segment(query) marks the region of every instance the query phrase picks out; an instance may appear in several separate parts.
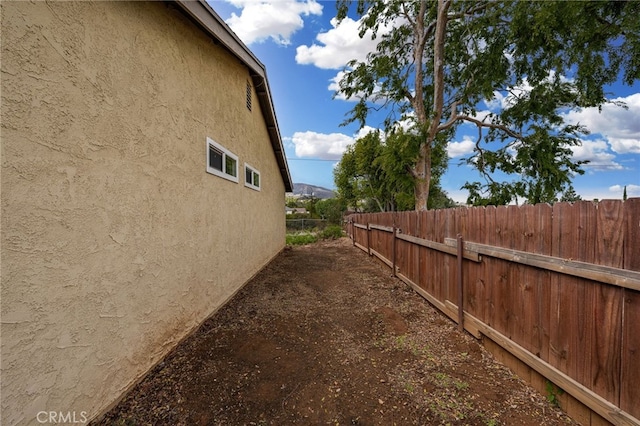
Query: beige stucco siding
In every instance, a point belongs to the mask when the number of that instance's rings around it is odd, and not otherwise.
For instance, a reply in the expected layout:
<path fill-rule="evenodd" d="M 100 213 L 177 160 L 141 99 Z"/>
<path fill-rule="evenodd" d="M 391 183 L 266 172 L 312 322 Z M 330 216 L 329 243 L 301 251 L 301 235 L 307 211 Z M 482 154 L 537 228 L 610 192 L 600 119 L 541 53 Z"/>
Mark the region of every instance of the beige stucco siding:
<path fill-rule="evenodd" d="M 37 424 L 36 416 L 39 411 L 85 412 L 89 418 L 99 413 L 284 247 L 284 186 L 255 94 L 252 112 L 245 107 L 246 82 L 251 80 L 247 68 L 178 12 L 162 3 L 120 2 L 87 3 L 2 1 L 2 81 L 1 219 L 2 422 L 8 424 Z M 206 173 L 206 137 L 214 139 L 239 157 L 239 184 Z M 257 192 L 244 186 L 244 162 L 260 170 L 262 190 Z"/>

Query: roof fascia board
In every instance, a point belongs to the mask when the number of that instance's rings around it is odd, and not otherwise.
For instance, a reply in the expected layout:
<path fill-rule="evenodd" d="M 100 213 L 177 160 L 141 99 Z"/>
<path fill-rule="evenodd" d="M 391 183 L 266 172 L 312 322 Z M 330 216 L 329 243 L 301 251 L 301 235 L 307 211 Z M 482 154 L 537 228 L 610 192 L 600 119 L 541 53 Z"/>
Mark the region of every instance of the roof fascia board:
<path fill-rule="evenodd" d="M 181 7 L 205 29 L 244 63 L 254 72 L 264 77 L 265 71 L 265 67 L 235 34 L 215 11 L 203 0 L 175 0 Z"/>

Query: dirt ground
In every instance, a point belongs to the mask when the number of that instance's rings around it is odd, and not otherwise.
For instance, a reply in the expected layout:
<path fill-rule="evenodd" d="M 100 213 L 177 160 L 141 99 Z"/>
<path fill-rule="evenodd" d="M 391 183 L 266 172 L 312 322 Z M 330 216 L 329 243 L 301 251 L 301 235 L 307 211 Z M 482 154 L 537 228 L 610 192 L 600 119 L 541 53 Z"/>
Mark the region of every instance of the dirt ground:
<path fill-rule="evenodd" d="M 172 352 L 112 410 L 97 425 L 324 425 L 555 425 L 575 423 L 493 358 L 473 337 L 459 332 L 454 324 L 401 281 L 390 276 L 391 272 L 344 239 L 288 248 L 252 280 L 229 302 Z"/>

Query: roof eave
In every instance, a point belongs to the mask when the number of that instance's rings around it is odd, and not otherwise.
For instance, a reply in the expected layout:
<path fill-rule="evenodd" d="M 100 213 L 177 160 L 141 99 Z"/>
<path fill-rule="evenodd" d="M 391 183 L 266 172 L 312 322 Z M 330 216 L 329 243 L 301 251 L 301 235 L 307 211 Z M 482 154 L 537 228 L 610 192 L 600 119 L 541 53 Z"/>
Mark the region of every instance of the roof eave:
<path fill-rule="evenodd" d="M 259 103 L 265 122 L 271 143 L 285 187 L 285 192 L 293 192 L 293 185 L 279 129 L 266 73 L 266 68 L 228 26 L 216 12 L 203 0 L 175 0 L 176 4 L 194 20 L 206 32 L 224 46 L 234 55 L 249 68 L 253 84 L 258 96 Z"/>

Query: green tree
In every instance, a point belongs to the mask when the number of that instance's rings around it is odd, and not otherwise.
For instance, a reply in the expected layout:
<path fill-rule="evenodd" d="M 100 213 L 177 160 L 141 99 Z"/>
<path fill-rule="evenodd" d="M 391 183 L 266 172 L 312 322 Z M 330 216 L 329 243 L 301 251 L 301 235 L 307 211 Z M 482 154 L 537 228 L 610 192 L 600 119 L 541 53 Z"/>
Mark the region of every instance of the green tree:
<path fill-rule="evenodd" d="M 478 131 L 474 155 L 467 161 L 485 177 L 485 183 L 475 182 L 467 184 L 472 200 L 505 202 L 522 197 L 531 202 L 550 199 L 568 187 L 574 174 L 579 172 L 581 165 L 572 163 L 570 147 L 579 144 L 584 127 L 563 125 L 560 112 L 571 108 L 602 105 L 606 100 L 603 86 L 616 81 L 621 70 L 624 83 L 631 84 L 640 76 L 640 32 L 637 17 L 640 13 L 640 2 L 624 1 L 581 2 L 549 1 L 542 2 L 423 0 L 339 0 L 338 5 L 338 20 L 345 19 L 352 3 L 362 18 L 360 37 L 370 34 L 379 40 L 376 51 L 369 54 L 364 62 L 351 61 L 340 84 L 339 92 L 358 101 L 346 122 L 358 121 L 364 126 L 369 110 L 380 107 L 380 101 L 389 107 L 387 130 L 398 120 L 411 120 L 415 124 L 413 131 L 420 137 L 415 158 L 407 171 L 413 180 L 416 210 L 426 210 L 433 177 L 433 155 L 443 133 L 450 136 L 461 123 L 475 125 Z M 481 118 L 477 113 L 477 105 L 484 100 L 494 100 L 504 95 L 505 106 L 499 111 Z M 497 170 L 516 176 L 505 183 L 494 181 L 491 177 Z M 527 164 L 532 158 L 515 154 L 521 150 L 535 156 L 537 169 Z M 572 80 L 565 79 L 563 74 L 573 70 Z M 551 149 L 554 155 L 546 155 L 543 146 Z"/>
<path fill-rule="evenodd" d="M 348 147 L 341 160 L 334 171 L 334 179 L 339 197 L 347 203 L 357 209 L 367 211 L 384 211 L 391 210 L 394 201 L 393 196 L 388 190 L 389 183 L 380 162 L 384 146 L 381 140 L 379 132 L 372 132 L 357 140 L 353 145 Z"/>
<path fill-rule="evenodd" d="M 314 196 L 309 196 L 311 197 L 301 198 L 300 201 L 301 205 L 306 208 L 308 213 L 310 217 L 317 217 L 316 206 L 318 202 L 320 199 Z"/>
<path fill-rule="evenodd" d="M 295 207 L 299 207 L 299 201 L 297 197 L 287 196 L 285 200 L 285 203 L 286 207 L 295 208 Z"/>
<path fill-rule="evenodd" d="M 574 202 L 582 200 L 581 196 L 578 195 L 575 191 L 573 187 L 574 186 L 571 186 L 564 192 L 560 200 L 560 201 L 565 202 Z"/>
<path fill-rule="evenodd" d="M 319 216 L 323 219 L 327 220 L 331 224 L 335 224 L 340 225 L 342 222 L 342 218 L 343 214 L 346 210 L 346 206 L 343 200 L 336 198 L 332 198 L 328 199 L 319 200 L 316 204 L 316 211 Z"/>
<path fill-rule="evenodd" d="M 623 201 L 626 201 L 627 199 L 627 187 L 625 184 L 623 191 Z"/>
<path fill-rule="evenodd" d="M 419 135 L 396 128 L 382 138 L 380 132 L 372 132 L 361 138 L 348 148 L 334 171 L 334 179 L 339 196 L 347 204 L 360 211 L 386 211 L 409 210 L 414 208 L 415 198 L 413 177 L 407 173 L 415 159 L 419 148 Z M 439 179 L 446 167 L 447 156 L 444 143 L 439 143 L 434 150 L 433 182 L 431 186 L 430 208 L 442 208 L 451 206 L 453 203 L 442 190 L 439 184 Z"/>

